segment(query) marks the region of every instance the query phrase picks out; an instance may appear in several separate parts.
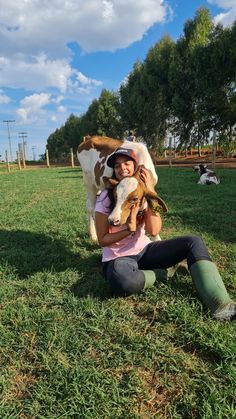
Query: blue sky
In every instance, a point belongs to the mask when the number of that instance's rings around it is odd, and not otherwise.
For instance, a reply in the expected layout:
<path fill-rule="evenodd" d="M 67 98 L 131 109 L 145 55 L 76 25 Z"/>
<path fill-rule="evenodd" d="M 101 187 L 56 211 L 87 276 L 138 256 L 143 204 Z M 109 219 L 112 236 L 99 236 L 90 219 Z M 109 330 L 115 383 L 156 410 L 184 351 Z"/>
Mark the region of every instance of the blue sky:
<path fill-rule="evenodd" d="M 194 17 L 196 10 L 202 6 L 208 7 L 214 20 L 228 27 L 236 18 L 236 0 L 230 0 L 69 0 L 12 0 L 6 1 L 0 0 L 0 155 L 4 156 L 5 150 L 9 148 L 7 125 L 3 120 L 16 120 L 9 124 L 12 149 L 14 159 L 18 143 L 23 140 L 19 137 L 19 132 L 26 132 L 29 158 L 33 155 L 32 147 L 36 147 L 36 155 L 42 154 L 45 150 L 47 138 L 57 128 L 64 124 L 70 114 L 80 115 L 85 112 L 93 99 L 99 97 L 101 89 L 117 90 L 120 84 L 130 72 L 137 59 L 143 61 L 148 51 L 163 35 L 168 34 L 176 41 L 182 33 L 185 21 Z"/>

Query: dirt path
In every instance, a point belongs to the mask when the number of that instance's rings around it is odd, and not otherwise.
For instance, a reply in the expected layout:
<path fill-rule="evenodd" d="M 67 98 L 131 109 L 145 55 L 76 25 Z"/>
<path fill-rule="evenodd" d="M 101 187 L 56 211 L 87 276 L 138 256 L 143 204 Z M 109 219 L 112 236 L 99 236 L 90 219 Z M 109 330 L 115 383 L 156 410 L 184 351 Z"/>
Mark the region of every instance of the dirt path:
<path fill-rule="evenodd" d="M 181 157 L 174 159 L 172 159 L 172 166 L 175 167 L 177 166 L 182 167 L 192 167 L 195 165 L 202 163 L 203 164 L 207 164 L 211 169 L 212 165 L 212 160 L 206 157 L 198 157 L 194 156 L 194 157 L 181 158 Z M 215 167 L 222 168 L 227 168 L 236 169 L 236 157 L 231 157 L 233 158 L 217 158 L 215 163 Z M 160 159 L 155 159 L 155 165 L 158 166 L 163 166 L 168 167 L 169 165 L 169 159 L 167 158 L 162 158 Z"/>

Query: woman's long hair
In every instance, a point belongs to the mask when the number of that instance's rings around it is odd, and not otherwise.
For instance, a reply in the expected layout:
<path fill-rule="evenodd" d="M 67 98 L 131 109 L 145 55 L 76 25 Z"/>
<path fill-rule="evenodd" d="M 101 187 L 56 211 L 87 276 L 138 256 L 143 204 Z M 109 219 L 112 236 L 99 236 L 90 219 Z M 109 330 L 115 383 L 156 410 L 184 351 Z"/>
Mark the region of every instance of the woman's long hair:
<path fill-rule="evenodd" d="M 109 208 L 111 212 L 112 212 L 115 206 L 115 200 L 114 196 L 113 191 L 114 188 L 107 189 L 108 192 L 107 193 L 108 199 L 109 197 L 110 203 Z M 113 173 L 111 177 L 112 179 L 116 179 L 117 181 L 115 174 L 114 170 L 113 169 Z"/>

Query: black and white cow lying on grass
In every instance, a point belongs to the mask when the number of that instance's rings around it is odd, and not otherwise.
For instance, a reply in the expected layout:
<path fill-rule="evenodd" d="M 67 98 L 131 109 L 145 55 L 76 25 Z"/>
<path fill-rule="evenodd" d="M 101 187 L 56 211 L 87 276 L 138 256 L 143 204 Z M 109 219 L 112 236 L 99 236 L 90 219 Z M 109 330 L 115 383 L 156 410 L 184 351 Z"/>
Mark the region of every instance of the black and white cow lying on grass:
<path fill-rule="evenodd" d="M 196 183 L 203 185 L 210 185 L 214 184 L 217 185 L 220 183 L 220 179 L 219 178 L 213 170 L 207 169 L 207 165 L 203 164 L 199 164 L 199 165 L 194 166 L 194 170 L 198 172 L 199 176 L 200 177 L 198 182 Z"/>

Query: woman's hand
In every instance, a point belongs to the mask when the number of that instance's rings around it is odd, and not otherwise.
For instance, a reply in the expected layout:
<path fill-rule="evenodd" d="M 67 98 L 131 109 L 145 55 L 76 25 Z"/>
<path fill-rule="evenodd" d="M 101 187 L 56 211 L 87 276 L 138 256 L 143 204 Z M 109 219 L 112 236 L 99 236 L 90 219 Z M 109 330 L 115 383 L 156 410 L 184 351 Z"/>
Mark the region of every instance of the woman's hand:
<path fill-rule="evenodd" d="M 140 208 L 139 205 L 139 203 L 137 203 L 132 206 L 131 211 L 126 223 L 127 227 L 130 232 L 135 232 L 137 228 L 137 215 Z"/>
<path fill-rule="evenodd" d="M 146 188 L 149 190 L 155 190 L 154 187 L 154 180 L 152 175 L 151 172 L 144 167 L 142 167 L 140 174 L 141 181 L 142 180 L 145 184 Z"/>

